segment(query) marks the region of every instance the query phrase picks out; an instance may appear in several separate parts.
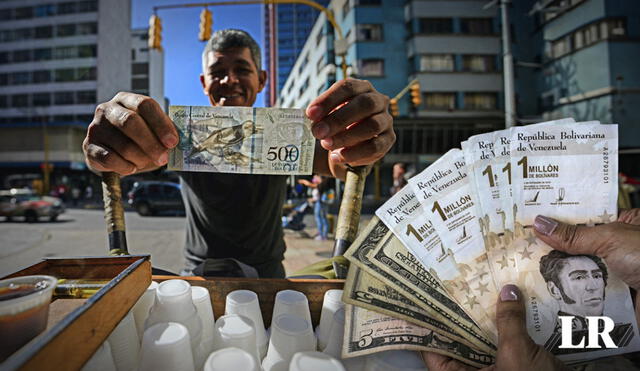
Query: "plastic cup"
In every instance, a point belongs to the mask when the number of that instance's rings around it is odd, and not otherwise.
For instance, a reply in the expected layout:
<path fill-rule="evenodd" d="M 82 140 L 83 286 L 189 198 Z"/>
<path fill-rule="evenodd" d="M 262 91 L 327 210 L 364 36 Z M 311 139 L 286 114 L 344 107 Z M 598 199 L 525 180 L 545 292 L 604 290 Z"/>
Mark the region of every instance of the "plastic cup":
<path fill-rule="evenodd" d="M 308 321 L 310 325 L 312 324 L 311 319 L 308 301 L 307 297 L 301 292 L 293 290 L 282 290 L 276 294 L 272 317 L 272 324 L 276 317 L 282 314 L 288 313 L 296 315 Z"/>
<path fill-rule="evenodd" d="M 318 371 L 346 371 L 341 362 L 334 358 L 322 352 L 313 351 L 311 352 L 300 352 L 295 354 L 292 359 L 289 367 L 289 371 L 305 371 L 309 370 Z"/>
<path fill-rule="evenodd" d="M 134 318 L 132 313 L 130 310 L 112 332 L 107 339 L 109 343 L 116 368 L 120 371 L 125 370 L 136 370 L 140 347 L 140 342 L 138 337 Z"/>
<path fill-rule="evenodd" d="M 134 306 L 132 310 L 134 317 L 138 334 L 139 339 L 142 339 L 144 332 L 145 326 L 145 322 L 149 314 L 149 312 L 155 301 L 156 291 L 158 283 L 153 280 L 146 290 L 138 300 Z"/>
<path fill-rule="evenodd" d="M 225 348 L 211 353 L 207 359 L 204 366 L 204 371 L 226 371 L 230 370 L 245 371 L 262 371 L 260 365 L 256 360 L 254 356 L 243 350 L 235 347 L 231 347 L 229 348 Z"/>
<path fill-rule="evenodd" d="M 345 320 L 345 312 L 344 308 L 340 308 L 334 313 L 332 322 L 331 329 L 327 338 L 328 345 L 324 348 L 323 352 L 329 355 L 338 359 L 342 358 L 341 353 L 342 355 L 343 340 Z"/>
<path fill-rule="evenodd" d="M 213 351 L 214 329 L 215 320 L 208 288 L 197 286 L 192 286 L 191 289 L 192 300 L 196 309 L 202 325 L 202 331 L 201 340 L 196 350 L 195 357 L 195 365 L 196 369 L 202 369 L 204 363 L 208 355 Z"/>
<path fill-rule="evenodd" d="M 424 371 L 425 367 L 424 362 L 418 352 L 405 350 L 391 350 L 377 353 L 370 355 L 366 358 L 365 367 L 366 371 L 417 371 L 419 370 Z"/>
<path fill-rule="evenodd" d="M 183 325 L 178 323 L 170 322 L 168 323 L 159 323 L 152 326 L 145 331 L 142 342 L 139 371 L 152 371 L 161 370 L 184 371 L 194 371 L 194 366 L 189 334 L 188 329 Z"/>
<path fill-rule="evenodd" d="M 271 335 L 267 354 L 262 363 L 263 371 L 287 371 L 293 355 L 299 352 L 312 351 L 316 350 L 316 340 L 310 323 L 305 319 L 290 313 L 279 314 L 273 321 L 271 328 Z"/>
<path fill-rule="evenodd" d="M 257 294 L 255 292 L 248 290 L 237 290 L 229 293 L 226 298 L 225 314 L 237 314 L 245 316 L 251 319 L 254 323 L 256 334 L 256 340 L 258 348 L 258 355 L 260 360 L 264 358 L 266 354 L 268 343 L 268 337 L 265 328 Z"/>
<path fill-rule="evenodd" d="M 0 281 L 0 363 L 21 347 L 43 331 L 47 325 L 49 305 L 51 300 L 52 293 L 57 283 L 57 279 L 51 276 L 38 275 L 12 278 Z"/>
<path fill-rule="evenodd" d="M 316 330 L 317 338 L 318 336 L 318 347 L 321 351 L 327 346 L 334 315 L 339 308 L 344 308 L 344 304 L 342 300 L 343 290 L 337 289 L 332 289 L 325 292 L 323 300 L 321 313 L 320 322 Z"/>
<path fill-rule="evenodd" d="M 109 343 L 108 341 L 105 341 L 96 351 L 90 359 L 86 362 L 81 371 L 116 371 L 116 370 Z"/>
<path fill-rule="evenodd" d="M 189 333 L 192 350 L 191 354 L 196 355 L 198 350 L 202 335 L 202 325 L 195 306 L 192 300 L 191 287 L 189 283 L 183 280 L 177 279 L 165 281 L 159 284 L 156 293 L 156 299 L 154 304 L 145 323 L 145 329 L 148 329 L 154 325 L 159 323 L 174 322 L 179 323 L 185 326 Z"/>
<path fill-rule="evenodd" d="M 224 348 L 233 347 L 242 349 L 250 354 L 259 362 L 255 330 L 253 321 L 247 317 L 236 314 L 228 314 L 219 318 L 215 325 L 214 340 L 214 350 L 219 350 Z"/>

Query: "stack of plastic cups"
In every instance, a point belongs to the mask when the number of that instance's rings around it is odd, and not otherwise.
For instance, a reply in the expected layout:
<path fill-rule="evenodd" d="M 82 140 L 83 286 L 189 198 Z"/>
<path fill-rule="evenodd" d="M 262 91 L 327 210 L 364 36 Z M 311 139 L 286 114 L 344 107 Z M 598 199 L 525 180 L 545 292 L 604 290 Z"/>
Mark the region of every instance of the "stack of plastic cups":
<path fill-rule="evenodd" d="M 145 292 L 141 296 L 133 307 L 132 311 L 134 316 L 137 331 L 139 339 L 141 340 L 143 336 L 145 327 L 145 322 L 149 314 L 150 309 L 154 305 L 157 286 L 158 288 L 158 282 L 152 281 Z"/>
<path fill-rule="evenodd" d="M 331 328 L 328 335 L 326 337 L 327 345 L 322 352 L 336 358 L 341 359 L 341 355 L 343 343 L 343 339 L 345 320 L 345 312 L 344 308 L 340 308 L 333 314 L 331 324 Z"/>
<path fill-rule="evenodd" d="M 344 308 L 344 304 L 342 300 L 343 290 L 335 289 L 325 291 L 322 307 L 319 326 L 316 329 L 316 333 L 318 340 L 318 349 L 323 350 L 327 347 L 328 341 L 333 321 L 334 315 L 338 309 Z"/>
<path fill-rule="evenodd" d="M 424 362 L 417 351 L 399 350 L 390 350 L 369 355 L 366 359 L 365 368 L 368 371 L 423 371 L 425 368 Z"/>
<path fill-rule="evenodd" d="M 194 355 L 195 366 L 198 370 L 202 369 L 205 361 L 209 355 L 213 351 L 214 329 L 215 320 L 209 292 L 207 288 L 198 286 L 192 286 L 191 290 L 192 300 L 195 306 L 202 325 L 202 332 L 200 344 L 198 345 Z"/>
<path fill-rule="evenodd" d="M 307 297 L 301 292 L 293 290 L 282 290 L 277 293 L 275 299 L 272 317 L 272 325 L 277 315 L 288 313 L 296 315 L 308 321 L 309 325 L 312 325 L 308 301 Z"/>
<path fill-rule="evenodd" d="M 238 314 L 249 318 L 253 321 L 256 333 L 256 340 L 258 348 L 258 352 L 259 360 L 262 360 L 266 354 L 268 342 L 268 337 L 265 328 L 257 294 L 255 292 L 248 290 L 236 290 L 228 294 L 226 298 L 225 314 Z"/>
<path fill-rule="evenodd" d="M 279 314 L 274 310 L 276 316 L 271 325 L 271 334 L 267 354 L 262 363 L 263 371 L 287 371 L 292 358 L 297 352 L 314 351 L 316 348 L 316 339 L 309 321 L 298 316 L 290 313 Z"/>
<path fill-rule="evenodd" d="M 260 361 L 258 354 L 258 350 L 256 340 L 256 333 L 253 321 L 247 317 L 236 314 L 228 314 L 219 318 L 215 325 L 214 338 L 214 350 L 220 350 L 224 348 L 233 347 L 240 348 L 255 357 L 256 363 Z"/>
<path fill-rule="evenodd" d="M 132 313 L 130 310 L 112 332 L 107 339 L 109 343 L 116 368 L 119 371 L 125 371 L 136 370 L 140 347 L 140 343 L 137 332 L 134 318 Z"/>
<path fill-rule="evenodd" d="M 300 352 L 295 354 L 292 359 L 289 367 L 289 371 L 305 371 L 309 370 L 318 371 L 346 371 L 341 362 L 336 359 L 331 357 L 328 355 L 321 352 L 313 351 L 311 352 Z"/>
<path fill-rule="evenodd" d="M 172 322 L 155 324 L 147 329 L 143 336 L 139 371 L 156 371 L 160 370 L 183 371 L 195 371 L 189 332 L 186 327 L 181 324 Z"/>
<path fill-rule="evenodd" d="M 156 299 L 154 304 L 145 323 L 145 330 L 156 324 L 170 322 L 175 322 L 184 325 L 188 331 L 192 350 L 191 354 L 195 356 L 197 348 L 200 343 L 202 331 L 202 324 L 192 300 L 191 293 L 191 287 L 189 283 L 183 280 L 175 279 L 161 282 L 156 291 Z"/>
<path fill-rule="evenodd" d="M 116 371 L 116 370 L 109 343 L 108 341 L 105 341 L 96 351 L 90 359 L 86 362 L 81 371 Z"/>
<path fill-rule="evenodd" d="M 226 371 L 230 370 L 243 371 L 262 371 L 260 364 L 256 361 L 254 356 L 243 350 L 235 347 L 229 347 L 231 348 L 226 348 L 213 352 L 206 361 L 204 367 L 204 371 Z"/>

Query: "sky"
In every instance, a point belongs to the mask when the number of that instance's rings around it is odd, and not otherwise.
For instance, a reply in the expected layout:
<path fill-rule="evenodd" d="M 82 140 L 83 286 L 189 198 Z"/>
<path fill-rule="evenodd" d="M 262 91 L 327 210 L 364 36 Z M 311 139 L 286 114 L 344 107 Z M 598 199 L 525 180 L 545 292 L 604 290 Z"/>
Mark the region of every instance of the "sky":
<path fill-rule="evenodd" d="M 199 75 L 202 69 L 201 56 L 205 43 L 198 40 L 199 24 L 199 16 L 202 8 L 183 8 L 159 10 L 157 14 L 162 19 L 162 44 L 164 51 L 164 63 L 165 69 L 164 88 L 165 94 L 171 105 L 209 105 L 208 98 L 204 95 L 199 80 Z M 237 28 L 245 30 L 251 34 L 263 49 L 264 41 L 261 13 L 261 5 L 231 5 L 208 7 L 213 15 L 213 31 L 226 28 Z M 173 0 L 132 0 L 132 28 L 148 28 L 149 16 L 153 15 L 153 6 L 195 3 L 203 1 Z M 264 106 L 264 91 L 258 95 L 255 106 Z"/>

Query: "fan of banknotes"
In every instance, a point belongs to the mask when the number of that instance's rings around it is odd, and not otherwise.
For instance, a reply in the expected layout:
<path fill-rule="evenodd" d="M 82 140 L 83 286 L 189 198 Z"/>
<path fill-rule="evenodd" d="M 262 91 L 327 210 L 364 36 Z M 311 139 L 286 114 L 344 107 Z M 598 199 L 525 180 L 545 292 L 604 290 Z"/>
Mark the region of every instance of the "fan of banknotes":
<path fill-rule="evenodd" d="M 640 341 L 629 289 L 599 258 L 592 256 L 572 256 L 552 249 L 535 236 L 532 227 L 536 215 L 545 215 L 568 223 L 591 225 L 615 221 L 617 213 L 618 126 L 564 119 L 473 136 L 410 179 L 408 184 L 382 206 L 345 255 L 351 262 L 343 299 L 347 305 L 343 356 L 349 357 L 393 349 L 429 350 L 449 356 L 476 367 L 492 364 L 496 353 L 497 333 L 495 321 L 496 303 L 501 286 L 510 283 L 518 285 L 523 293 L 527 309 L 527 329 L 533 340 L 569 363 L 640 350 Z M 587 317 L 604 316 L 611 318 L 616 326 L 608 333 L 617 348 L 561 348 L 561 316 L 571 316 L 571 335 L 575 345 L 588 333 Z"/>

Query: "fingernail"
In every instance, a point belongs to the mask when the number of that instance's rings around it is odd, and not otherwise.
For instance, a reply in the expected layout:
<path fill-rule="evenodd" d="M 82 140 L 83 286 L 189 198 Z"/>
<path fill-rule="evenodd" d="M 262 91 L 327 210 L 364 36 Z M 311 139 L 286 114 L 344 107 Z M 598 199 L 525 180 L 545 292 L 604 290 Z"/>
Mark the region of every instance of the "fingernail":
<path fill-rule="evenodd" d="M 319 123 L 313 126 L 313 128 L 314 136 L 319 139 L 324 139 L 324 137 L 328 135 L 329 131 L 329 128 L 327 124 L 323 123 Z"/>
<path fill-rule="evenodd" d="M 331 153 L 330 156 L 330 160 L 337 163 L 342 162 L 341 157 L 341 156 L 336 153 Z"/>
<path fill-rule="evenodd" d="M 314 105 L 307 108 L 307 115 L 311 120 L 315 121 L 321 119 L 321 115 L 322 111 L 321 107 L 316 105 Z"/>
<path fill-rule="evenodd" d="M 541 215 L 537 215 L 534 221 L 534 229 L 539 232 L 547 236 L 551 235 L 554 231 L 558 225 L 558 222 L 550 218 Z"/>
<path fill-rule="evenodd" d="M 504 286 L 503 286 L 500 292 L 500 300 L 504 302 L 507 301 L 517 301 L 519 300 L 519 296 L 521 296 L 521 293 L 517 286 L 516 286 L 512 284 L 508 284 Z"/>
<path fill-rule="evenodd" d="M 131 168 L 133 169 L 129 171 L 126 175 L 130 175 L 134 174 L 137 170 L 137 169 L 135 166 Z"/>
<path fill-rule="evenodd" d="M 166 134 L 162 139 L 163 144 L 168 148 L 172 148 L 177 144 L 178 140 L 178 138 L 171 134 Z"/>
<path fill-rule="evenodd" d="M 325 148 L 328 147 L 332 147 L 333 145 L 333 139 L 330 137 L 329 137 L 322 140 L 323 143 Z"/>
<path fill-rule="evenodd" d="M 160 156 L 156 162 L 156 164 L 161 166 L 167 163 L 168 159 L 168 152 L 163 152 L 161 156 Z"/>

